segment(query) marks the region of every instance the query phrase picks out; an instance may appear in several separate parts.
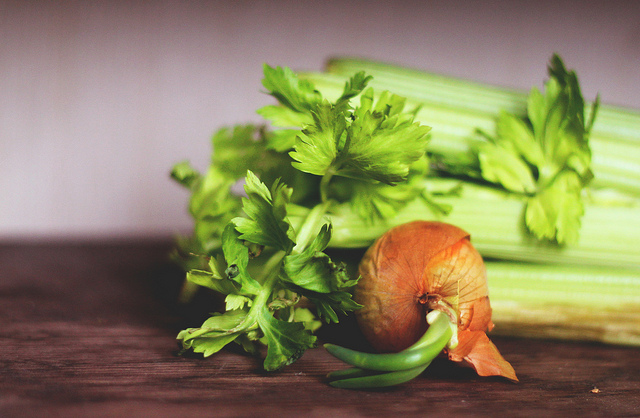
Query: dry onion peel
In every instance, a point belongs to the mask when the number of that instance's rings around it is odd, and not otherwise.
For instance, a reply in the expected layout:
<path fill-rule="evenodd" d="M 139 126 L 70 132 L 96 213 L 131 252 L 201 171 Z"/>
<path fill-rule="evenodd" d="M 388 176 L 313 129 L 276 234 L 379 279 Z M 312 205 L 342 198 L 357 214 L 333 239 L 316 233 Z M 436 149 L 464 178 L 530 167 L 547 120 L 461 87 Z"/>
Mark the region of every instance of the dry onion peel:
<path fill-rule="evenodd" d="M 485 333 L 493 328 L 485 268 L 481 256 L 470 243 L 469 234 L 457 227 L 441 222 L 415 221 L 392 228 L 370 247 L 361 261 L 359 270 L 361 277 L 355 290 L 355 300 L 364 307 L 356 312 L 358 323 L 365 337 L 380 354 L 361 353 L 331 345 L 326 345 L 330 353 L 358 369 L 383 371 L 387 374 L 409 369 L 415 372 L 422 366 L 426 367 L 443 349 L 452 361 L 465 362 L 472 366 L 480 376 L 501 376 L 517 382 L 515 370 L 502 356 Z M 384 373 L 332 381 L 333 386 L 346 387 L 336 382 L 351 380 L 348 387 L 357 387 L 352 380 L 364 379 L 367 384 L 359 387 L 373 387 L 368 382 L 377 377 L 381 386 L 403 383 L 417 376 L 420 372 L 411 377 L 405 372 L 402 379 L 391 379 Z M 329 378 L 341 378 L 340 374 L 332 373 Z"/>

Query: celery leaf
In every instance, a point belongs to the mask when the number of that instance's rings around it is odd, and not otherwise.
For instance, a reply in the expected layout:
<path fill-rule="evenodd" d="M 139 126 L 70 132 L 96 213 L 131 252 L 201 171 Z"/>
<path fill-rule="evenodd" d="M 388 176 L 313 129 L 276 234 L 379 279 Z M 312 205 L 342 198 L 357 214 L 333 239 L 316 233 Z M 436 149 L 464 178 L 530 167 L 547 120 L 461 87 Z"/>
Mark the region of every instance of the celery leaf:
<path fill-rule="evenodd" d="M 536 232 L 538 236 L 548 239 L 555 239 L 559 242 L 577 242 L 581 218 L 584 213 L 584 205 L 580 197 L 582 186 L 581 180 L 575 172 L 566 171 L 559 174 L 558 178 L 548 187 L 530 198 L 526 207 L 525 218 L 526 224 L 529 229 Z"/>
<path fill-rule="evenodd" d="M 301 322 L 288 322 L 276 319 L 264 306 L 259 313 L 257 321 L 267 340 L 267 355 L 264 362 L 264 369 L 268 371 L 274 371 L 279 369 L 296 361 L 307 349 L 315 347 L 317 338 L 309 332 Z"/>
<path fill-rule="evenodd" d="M 507 147 L 498 144 L 490 143 L 486 143 L 481 147 L 481 151 L 479 157 L 483 175 L 486 180 L 500 184 L 508 190 L 520 193 L 534 193 L 536 188 L 534 179 L 530 168 L 522 158 Z"/>
<path fill-rule="evenodd" d="M 284 261 L 284 266 L 285 280 L 289 281 L 299 287 L 308 290 L 320 293 L 329 293 L 343 287 L 343 284 L 348 280 L 346 273 L 342 267 L 333 263 L 328 255 L 323 252 L 328 245 L 331 235 L 331 226 L 325 223 L 316 237 L 302 252 L 288 255 Z"/>
<path fill-rule="evenodd" d="M 412 164 L 422 157 L 425 153 L 430 128 L 413 121 L 413 115 L 404 111 L 404 99 L 396 95 L 384 91 L 375 102 L 373 90 L 370 88 L 362 94 L 361 105 L 354 110 L 352 122 L 348 128 L 347 137 L 338 162 L 337 174 L 345 177 L 368 180 L 374 180 L 389 184 L 395 184 L 406 180 Z"/>
<path fill-rule="evenodd" d="M 248 196 L 243 199 L 243 209 L 249 218 L 238 217 L 233 220 L 237 231 L 241 233 L 240 238 L 256 244 L 273 247 L 288 252 L 294 245 L 291 226 L 286 219 L 286 206 L 289 202 L 292 191 L 293 190 L 276 179 L 270 191 L 257 177 L 254 173 L 248 170 L 246 179 L 245 190 Z"/>
<path fill-rule="evenodd" d="M 319 106 L 313 114 L 313 123 L 302 130 L 300 134 L 297 138 L 294 151 L 289 154 L 294 161 L 292 165 L 299 170 L 305 172 L 316 175 L 322 176 L 330 170 L 338 156 L 339 150 L 338 148 L 346 129 L 346 114 L 338 112 L 336 108 L 327 102 L 321 106 Z"/>
<path fill-rule="evenodd" d="M 308 298 L 316 307 L 319 317 L 328 322 L 338 322 L 337 309 L 343 312 L 359 309 L 359 305 L 352 300 L 351 295 L 348 291 L 358 282 L 349 278 L 344 265 L 334 263 L 324 251 L 329 243 L 331 235 L 331 228 L 330 224 L 324 224 L 315 240 L 301 253 L 293 254 L 286 257 L 283 271 L 284 275 L 283 279 L 290 289 Z"/>
<path fill-rule="evenodd" d="M 331 239 L 331 226 L 310 219 L 308 225 L 300 225 L 301 235 L 315 237 L 309 244 L 304 237 L 296 247 L 296 232 L 287 219 L 287 210 L 292 190 L 280 180 L 275 180 L 270 189 L 252 171 L 247 171 L 245 182 L 246 198 L 242 199 L 245 217 L 236 217 L 228 222 L 221 235 L 221 255 L 209 258 L 208 269 L 193 269 L 188 274 L 189 281 L 216 291 L 225 295 L 225 313 L 212 315 L 200 328 L 191 328 L 181 331 L 178 336 L 184 350 L 189 350 L 209 356 L 231 342 L 239 343 L 247 352 L 256 353 L 256 341 L 267 343 L 267 355 L 264 362 L 265 370 L 276 370 L 296 360 L 309 348 L 314 347 L 316 339 L 312 332 L 318 325 L 318 321 L 308 315 L 296 315 L 296 305 L 302 296 L 307 294 L 317 303 L 319 319 L 338 321 L 337 312 L 359 308 L 346 290 L 357 282 L 349 279 L 343 266 L 335 264 L 324 251 Z M 264 262 L 263 254 L 270 254 Z M 321 212 L 316 219 L 323 220 Z"/>
<path fill-rule="evenodd" d="M 575 72 L 567 70 L 559 56 L 554 55 L 549 66 L 549 79 L 545 84 L 544 93 L 536 88 L 531 89 L 527 103 L 528 120 L 504 112 L 498 117 L 495 139 L 487 135 L 488 141 L 480 146 L 478 155 L 483 179 L 499 185 L 510 191 L 524 195 L 527 202 L 525 222 L 530 232 L 540 239 L 552 240 L 561 244 L 572 243 L 578 239 L 581 218 L 583 214 L 582 189 L 587 186 L 593 176 L 590 168 L 591 158 L 588 137 L 598 106 L 598 99 L 594 102 L 590 121 L 585 121 L 584 102 Z"/>
<path fill-rule="evenodd" d="M 286 67 L 272 67 L 266 64 L 263 67 L 264 76 L 262 83 L 269 93 L 279 101 L 285 107 L 297 112 L 306 112 L 317 104 L 322 100 L 322 96 L 315 88 L 312 83 L 306 80 L 299 79 L 293 71 Z"/>
<path fill-rule="evenodd" d="M 250 258 L 248 246 L 244 244 L 239 232 L 236 229 L 234 224 L 230 222 L 226 227 L 222 236 L 222 248 L 227 267 L 224 273 L 229 279 L 235 282 L 240 286 L 242 294 L 249 295 L 256 295 L 260 290 L 260 284 L 254 279 L 250 275 L 248 271 L 249 258 Z"/>
<path fill-rule="evenodd" d="M 209 318 L 198 328 L 191 328 L 183 330 L 178 334 L 177 338 L 181 343 L 184 350 L 190 349 L 197 353 L 201 353 L 207 357 L 219 351 L 225 346 L 236 339 L 241 333 L 232 331 L 237 327 L 245 320 L 248 312 L 241 310 L 232 310 L 221 314 L 218 313 Z"/>
<path fill-rule="evenodd" d="M 194 234 L 204 253 L 209 253 L 220 247 L 221 242 L 221 236 L 225 226 L 241 209 L 240 197 L 232 195 L 231 188 L 236 181 L 219 171 L 217 167 L 212 166 L 204 176 L 198 178 L 192 185 L 192 193 L 190 198 L 189 207 L 190 212 L 195 221 L 194 226 Z"/>

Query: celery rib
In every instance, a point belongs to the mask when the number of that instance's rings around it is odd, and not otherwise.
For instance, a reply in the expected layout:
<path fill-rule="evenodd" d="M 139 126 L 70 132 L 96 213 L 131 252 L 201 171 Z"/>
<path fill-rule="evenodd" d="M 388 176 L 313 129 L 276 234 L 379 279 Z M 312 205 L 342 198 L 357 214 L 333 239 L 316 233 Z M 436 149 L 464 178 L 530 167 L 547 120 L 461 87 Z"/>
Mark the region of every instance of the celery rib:
<path fill-rule="evenodd" d="M 486 261 L 494 323 L 498 324 L 493 332 L 499 335 L 570 339 L 603 342 L 623 345 L 640 346 L 640 282 L 637 269 L 605 268 L 597 266 L 557 266 L 497 261 Z"/>
<path fill-rule="evenodd" d="M 621 266 L 638 269 L 640 274 L 640 222 L 640 201 L 633 199 L 618 203 L 587 201 L 578 243 L 570 246 L 560 247 L 551 243 L 539 242 L 525 232 L 522 217 L 524 202 L 518 198 L 496 189 L 464 182 L 459 195 L 438 197 L 438 203 L 449 204 L 454 208 L 446 217 L 437 215 L 422 199 L 415 199 L 389 221 L 372 225 L 363 221 L 347 207 L 336 208 L 331 219 L 333 225 L 332 248 L 351 248 L 366 247 L 390 227 L 419 219 L 439 219 L 456 225 L 470 232 L 473 244 L 484 257 L 502 259 L 556 264 Z M 453 187 L 457 181 L 442 179 L 428 179 L 427 184 L 431 186 L 435 184 L 444 189 Z"/>

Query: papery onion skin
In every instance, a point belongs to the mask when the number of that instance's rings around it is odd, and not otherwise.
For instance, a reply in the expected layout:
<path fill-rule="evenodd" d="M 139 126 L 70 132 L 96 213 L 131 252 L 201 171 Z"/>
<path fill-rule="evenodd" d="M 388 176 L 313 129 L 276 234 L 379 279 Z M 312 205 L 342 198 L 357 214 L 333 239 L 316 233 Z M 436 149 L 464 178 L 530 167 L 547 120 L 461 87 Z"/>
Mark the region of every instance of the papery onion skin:
<path fill-rule="evenodd" d="M 359 271 L 361 278 L 355 290 L 355 300 L 364 307 L 356 312 L 359 324 L 369 342 L 378 352 L 397 352 L 410 346 L 426 331 L 427 325 L 425 317 L 432 303 L 439 301 L 444 302 L 460 314 L 460 328 L 465 329 L 470 323 L 473 313 L 472 306 L 475 301 L 488 296 L 486 273 L 481 257 L 469 242 L 469 234 L 456 226 L 440 222 L 417 221 L 398 226 L 388 231 L 367 251 L 360 264 Z"/>
<path fill-rule="evenodd" d="M 448 356 L 455 361 L 468 360 L 481 375 L 502 375 L 517 381 L 510 364 L 506 362 L 485 335 L 485 331 L 490 331 L 493 327 L 485 266 L 481 256 L 471 243 L 469 234 L 456 226 L 437 221 L 414 221 L 391 229 L 377 240 L 366 252 L 359 266 L 360 279 L 354 291 L 354 299 L 364 307 L 356 312 L 356 318 L 364 336 L 377 352 L 398 352 L 412 345 L 427 329 L 426 314 L 433 309 L 456 312 L 458 327 L 458 337 L 461 341 L 461 351 L 453 350 Z M 484 367 L 484 363 L 497 364 L 495 369 Z M 481 352 L 475 349 L 476 341 L 483 342 L 477 345 Z M 476 333 L 483 334 L 483 338 L 478 337 Z"/>

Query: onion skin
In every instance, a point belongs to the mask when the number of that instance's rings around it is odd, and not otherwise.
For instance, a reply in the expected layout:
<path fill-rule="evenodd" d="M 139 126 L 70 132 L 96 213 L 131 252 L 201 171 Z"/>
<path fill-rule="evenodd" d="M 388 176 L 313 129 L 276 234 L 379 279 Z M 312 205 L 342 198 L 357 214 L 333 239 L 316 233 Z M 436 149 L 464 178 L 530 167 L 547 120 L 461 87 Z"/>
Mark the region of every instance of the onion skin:
<path fill-rule="evenodd" d="M 460 228 L 446 223 L 431 221 L 414 221 L 391 229 L 377 240 L 366 252 L 359 266 L 360 279 L 354 291 L 354 299 L 364 307 L 355 312 L 359 326 L 365 337 L 377 352 L 399 352 L 417 341 L 427 329 L 426 314 L 433 309 L 456 313 L 452 319 L 458 323 L 458 346 L 447 354 L 452 361 L 466 361 L 482 376 L 500 375 L 513 380 L 517 379 L 512 367 L 501 355 L 485 334 L 493 328 L 485 267 L 481 256 L 471 244 L 469 234 Z"/>

